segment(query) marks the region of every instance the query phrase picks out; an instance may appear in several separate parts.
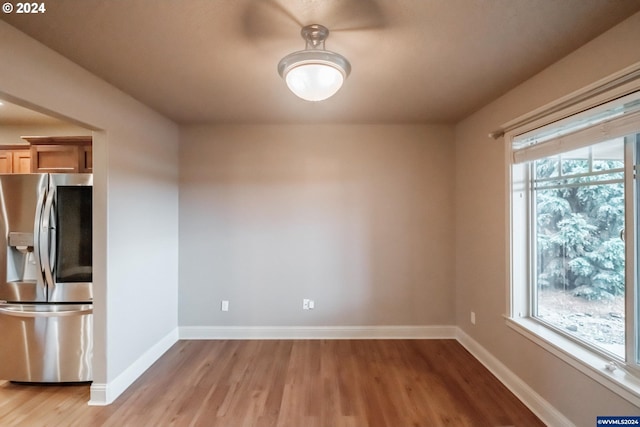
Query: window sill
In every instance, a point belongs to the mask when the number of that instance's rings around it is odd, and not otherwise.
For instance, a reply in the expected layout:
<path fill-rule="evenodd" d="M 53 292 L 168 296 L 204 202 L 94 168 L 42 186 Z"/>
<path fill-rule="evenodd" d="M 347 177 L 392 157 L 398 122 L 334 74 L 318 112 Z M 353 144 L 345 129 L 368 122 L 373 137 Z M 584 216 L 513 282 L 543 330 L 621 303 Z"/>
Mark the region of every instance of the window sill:
<path fill-rule="evenodd" d="M 588 376 L 633 404 L 640 407 L 640 378 L 627 372 L 620 368 L 610 371 L 606 367 L 610 360 L 602 355 L 595 353 L 529 318 L 514 318 L 506 317 L 506 324 L 511 328 Z"/>

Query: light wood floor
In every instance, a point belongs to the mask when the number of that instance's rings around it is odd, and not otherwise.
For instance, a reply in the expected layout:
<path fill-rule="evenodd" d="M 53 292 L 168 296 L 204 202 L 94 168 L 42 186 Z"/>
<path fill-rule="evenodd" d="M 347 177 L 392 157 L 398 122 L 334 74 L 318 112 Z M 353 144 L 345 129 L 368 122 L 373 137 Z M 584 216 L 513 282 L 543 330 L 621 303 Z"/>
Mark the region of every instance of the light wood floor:
<path fill-rule="evenodd" d="M 6 426 L 270 426 L 312 427 L 419 426 L 520 426 L 531 427 L 544 425 L 530 411 L 455 340 L 309 340 L 291 341 L 276 340 L 272 341 L 179 341 L 137 381 L 111 405 L 104 407 L 88 407 L 89 386 L 35 386 L 0 382 L 0 426 Z"/>

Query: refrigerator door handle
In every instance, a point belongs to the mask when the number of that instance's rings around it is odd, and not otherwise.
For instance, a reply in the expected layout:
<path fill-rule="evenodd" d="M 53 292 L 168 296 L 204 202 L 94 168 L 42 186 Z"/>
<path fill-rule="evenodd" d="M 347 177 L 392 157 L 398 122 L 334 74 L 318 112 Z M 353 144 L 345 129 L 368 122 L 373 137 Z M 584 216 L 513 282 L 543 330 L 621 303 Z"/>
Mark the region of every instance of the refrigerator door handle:
<path fill-rule="evenodd" d="M 5 306 L 0 308 L 0 314 L 2 314 L 17 317 L 27 317 L 31 318 L 38 317 L 60 317 L 84 315 L 93 313 L 93 309 L 92 307 L 69 310 L 55 311 L 38 311 L 26 310 L 19 308 L 13 308 Z"/>
<path fill-rule="evenodd" d="M 50 235 L 53 229 L 51 222 L 51 217 L 55 195 L 55 191 L 50 188 L 48 192 L 42 216 L 39 244 L 40 246 L 40 256 L 46 283 L 48 287 L 48 294 L 50 295 L 55 284 L 52 271 L 53 270 L 51 256 L 51 242 Z"/>
<path fill-rule="evenodd" d="M 47 194 L 45 190 L 47 188 L 42 188 L 41 192 L 38 197 L 36 208 L 36 212 L 34 224 L 34 242 L 37 246 L 33 252 L 37 268 L 36 269 L 36 279 L 38 286 L 45 286 L 45 278 L 43 272 L 43 263 L 40 255 L 42 228 L 43 211 L 45 207 L 45 202 Z"/>

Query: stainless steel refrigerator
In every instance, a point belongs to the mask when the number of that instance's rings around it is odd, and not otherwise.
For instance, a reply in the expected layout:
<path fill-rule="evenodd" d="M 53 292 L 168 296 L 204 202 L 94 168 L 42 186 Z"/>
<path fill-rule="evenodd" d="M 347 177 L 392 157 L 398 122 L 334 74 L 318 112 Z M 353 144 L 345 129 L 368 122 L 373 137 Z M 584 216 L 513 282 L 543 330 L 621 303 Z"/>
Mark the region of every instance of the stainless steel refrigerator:
<path fill-rule="evenodd" d="M 92 271 L 92 174 L 2 174 L 0 178 L 0 379 L 22 382 L 83 382 L 92 380 L 91 362 L 93 345 L 92 334 L 93 300 Z"/>

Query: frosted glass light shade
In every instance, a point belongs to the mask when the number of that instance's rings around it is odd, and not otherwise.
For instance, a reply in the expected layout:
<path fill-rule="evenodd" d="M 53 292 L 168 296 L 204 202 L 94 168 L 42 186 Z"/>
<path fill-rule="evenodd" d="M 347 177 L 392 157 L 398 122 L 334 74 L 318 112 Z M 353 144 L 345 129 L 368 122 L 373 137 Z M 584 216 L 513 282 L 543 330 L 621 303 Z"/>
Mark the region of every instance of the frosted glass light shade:
<path fill-rule="evenodd" d="M 290 90 L 300 98 L 310 101 L 319 101 L 327 99 L 336 93 L 341 87 L 351 70 L 351 65 L 344 57 L 336 53 L 319 49 L 310 49 L 292 53 L 283 58 L 278 65 L 278 72 L 285 81 Z"/>
<path fill-rule="evenodd" d="M 310 101 L 322 101 L 334 95 L 341 87 L 344 81 L 344 74 L 337 69 L 327 64 L 310 63 L 297 66 L 288 71 L 285 77 L 285 80 L 290 90 L 300 98 Z"/>

